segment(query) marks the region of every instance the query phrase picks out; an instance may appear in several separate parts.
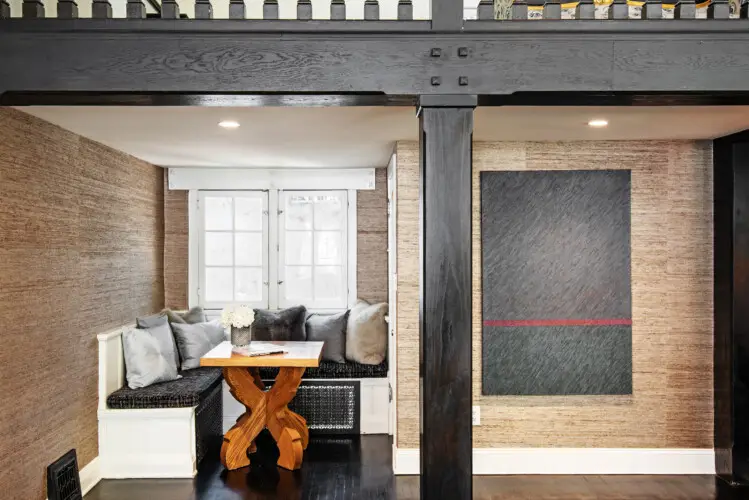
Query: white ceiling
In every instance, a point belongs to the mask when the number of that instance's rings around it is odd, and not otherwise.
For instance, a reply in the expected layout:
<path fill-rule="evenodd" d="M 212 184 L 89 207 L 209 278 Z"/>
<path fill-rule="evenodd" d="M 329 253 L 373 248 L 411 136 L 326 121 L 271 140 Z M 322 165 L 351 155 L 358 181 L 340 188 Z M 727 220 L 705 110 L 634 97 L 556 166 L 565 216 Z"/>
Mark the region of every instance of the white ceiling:
<path fill-rule="evenodd" d="M 254 107 L 236 108 L 200 107 L 26 107 L 20 109 L 84 136 L 160 166 L 302 167 L 373 167 L 386 165 L 396 140 L 418 140 L 418 123 L 413 107 Z M 749 128 L 749 107 L 483 107 L 476 110 L 474 139 L 478 141 L 520 141 L 710 139 Z M 606 118 L 610 124 L 606 129 L 592 129 L 586 125 L 591 118 Z M 216 126 L 219 121 L 229 119 L 241 122 L 240 129 L 228 130 Z"/>

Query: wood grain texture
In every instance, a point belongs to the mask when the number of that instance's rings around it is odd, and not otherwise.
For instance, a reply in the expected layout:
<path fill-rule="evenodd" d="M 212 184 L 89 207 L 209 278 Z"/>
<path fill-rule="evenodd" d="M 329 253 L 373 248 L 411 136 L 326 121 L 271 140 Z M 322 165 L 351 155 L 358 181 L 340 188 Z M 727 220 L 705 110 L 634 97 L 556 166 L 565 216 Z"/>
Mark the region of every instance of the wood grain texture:
<path fill-rule="evenodd" d="M 665 142 L 490 143 L 474 143 L 473 204 L 473 404 L 482 406 L 482 425 L 474 428 L 474 447 L 674 447 L 713 448 L 713 416 L 712 177 L 712 152 L 710 142 Z M 633 392 L 632 396 L 496 397 L 481 396 L 481 279 L 480 268 L 479 172 L 486 170 L 529 170 L 602 169 L 632 169 L 632 230 Z M 419 447 L 418 317 L 418 145 L 410 143 L 398 143 L 398 447 Z"/>
<path fill-rule="evenodd" d="M 471 176 L 473 120 L 473 107 L 453 108 L 422 107 L 419 113 L 421 136 L 420 238 L 421 256 L 420 312 L 421 446 L 420 452 L 421 494 L 423 499 L 442 498 L 465 500 L 471 499 L 472 455 L 471 398 L 471 209 Z"/>
<path fill-rule="evenodd" d="M 233 347 L 228 340 L 220 344 L 200 358 L 200 366 L 229 367 L 318 367 L 321 359 L 324 342 L 272 341 L 274 342 L 253 341 L 252 346 L 260 348 L 262 347 L 281 348 L 286 352 L 279 354 L 256 356 L 247 356 L 239 354 L 233 352 Z"/>
<path fill-rule="evenodd" d="M 188 280 L 189 262 L 188 258 L 189 240 L 189 221 L 188 190 L 168 190 L 168 169 L 163 169 L 164 181 L 164 273 L 165 307 L 177 310 L 183 310 L 189 308 L 188 299 L 189 295 Z"/>
<path fill-rule="evenodd" d="M 45 467 L 71 448 L 76 448 L 81 469 L 97 456 L 97 349 L 96 334 L 133 321 L 135 316 L 160 310 L 163 306 L 163 185 L 161 169 L 81 137 L 19 111 L 6 108 L 0 109 L 0 132 L 3 137 L 0 158 L 0 318 L 3 346 L 0 350 L 0 390 L 7 402 L 0 410 L 0 486 L 6 499 L 45 499 Z"/>
<path fill-rule="evenodd" d="M 371 303 L 387 302 L 388 298 L 387 225 L 387 168 L 377 168 L 375 190 L 361 190 L 357 192 L 357 296 Z M 167 190 L 166 179 L 167 173 L 165 169 L 164 216 L 165 220 L 164 271 L 165 303 L 167 308 L 186 309 L 188 305 L 188 289 L 189 215 L 187 191 Z"/>

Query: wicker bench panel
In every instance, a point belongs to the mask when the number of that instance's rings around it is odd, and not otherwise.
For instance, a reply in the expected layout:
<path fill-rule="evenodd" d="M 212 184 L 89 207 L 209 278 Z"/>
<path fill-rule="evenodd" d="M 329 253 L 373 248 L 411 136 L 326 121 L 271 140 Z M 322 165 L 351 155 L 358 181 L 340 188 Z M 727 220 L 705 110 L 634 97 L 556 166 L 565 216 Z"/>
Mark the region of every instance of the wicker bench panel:
<path fill-rule="evenodd" d="M 223 403 L 222 394 L 222 385 L 217 383 L 214 388 L 210 390 L 207 396 L 205 397 L 196 410 L 195 415 L 196 451 L 198 464 L 200 463 L 212 444 L 219 442 L 222 435 Z"/>
<path fill-rule="evenodd" d="M 220 384 L 222 377 L 222 372 L 221 368 L 203 367 L 181 372 L 182 378 L 177 380 L 155 384 L 141 389 L 131 389 L 126 386 L 112 393 L 107 399 L 108 407 L 114 409 L 143 409 L 188 407 L 197 406 L 211 393 L 211 389 Z"/>
<path fill-rule="evenodd" d="M 372 378 L 386 378 L 388 373 L 388 364 L 385 362 L 379 365 L 366 365 L 352 362 L 342 363 L 337 363 L 329 361 L 321 361 L 320 366 L 316 368 L 307 368 L 302 379 L 349 379 Z M 273 379 L 278 375 L 279 368 L 260 368 L 260 374 L 262 379 Z"/>

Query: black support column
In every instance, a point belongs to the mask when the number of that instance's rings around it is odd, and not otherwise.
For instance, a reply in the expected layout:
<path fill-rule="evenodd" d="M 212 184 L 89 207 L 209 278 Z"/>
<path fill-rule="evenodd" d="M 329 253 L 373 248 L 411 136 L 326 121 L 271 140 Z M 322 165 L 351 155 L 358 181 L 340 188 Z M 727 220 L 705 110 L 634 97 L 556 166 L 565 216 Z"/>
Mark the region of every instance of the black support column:
<path fill-rule="evenodd" d="M 473 110 L 476 105 L 476 96 L 423 96 L 420 101 L 420 162 L 421 172 L 420 195 L 420 250 L 421 254 L 420 295 L 420 331 L 421 499 L 469 500 L 472 496 L 471 357 L 472 346 L 471 333 L 471 292 L 472 148 Z"/>
<path fill-rule="evenodd" d="M 714 370 L 715 434 L 716 473 L 731 484 L 749 485 L 749 131 L 714 140 Z"/>

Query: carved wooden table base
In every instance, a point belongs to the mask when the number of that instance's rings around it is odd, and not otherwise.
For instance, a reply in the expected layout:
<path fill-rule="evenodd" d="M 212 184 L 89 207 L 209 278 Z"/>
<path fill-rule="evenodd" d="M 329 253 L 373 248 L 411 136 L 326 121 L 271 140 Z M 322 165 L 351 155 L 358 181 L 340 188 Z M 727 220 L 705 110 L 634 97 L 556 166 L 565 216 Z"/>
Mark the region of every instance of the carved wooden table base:
<path fill-rule="evenodd" d="M 249 466 L 248 450 L 255 451 L 254 439 L 267 426 L 278 446 L 280 453 L 277 465 L 286 469 L 293 470 L 301 468 L 303 452 L 307 447 L 309 440 L 309 432 L 304 418 L 288 409 L 287 405 L 294 397 L 300 384 L 305 367 L 281 367 L 274 384 L 268 392 L 264 392 L 264 385 L 259 376 L 257 368 L 237 367 L 223 367 L 223 374 L 233 396 L 246 407 L 246 411 L 224 437 L 220 455 L 222 463 L 229 470 Z"/>

